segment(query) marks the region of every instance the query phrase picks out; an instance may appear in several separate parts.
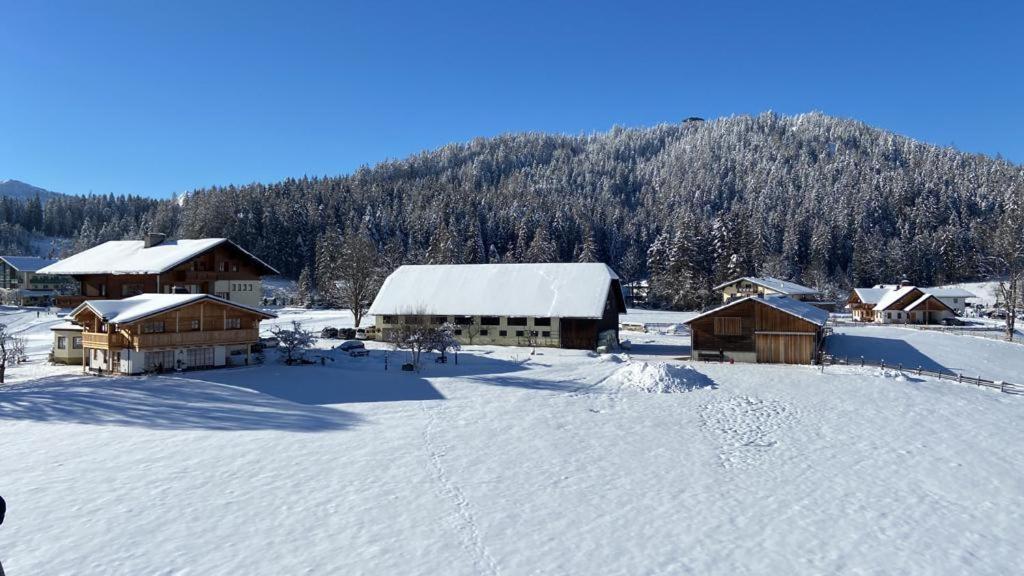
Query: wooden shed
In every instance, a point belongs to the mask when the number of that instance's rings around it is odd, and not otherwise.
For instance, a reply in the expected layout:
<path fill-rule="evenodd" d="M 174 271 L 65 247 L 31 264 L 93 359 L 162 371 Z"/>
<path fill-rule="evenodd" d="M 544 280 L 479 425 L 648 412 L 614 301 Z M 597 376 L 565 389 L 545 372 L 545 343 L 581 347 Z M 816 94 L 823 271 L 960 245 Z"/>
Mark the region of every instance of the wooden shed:
<path fill-rule="evenodd" d="M 810 304 L 782 296 L 751 296 L 730 303 L 702 314 L 686 322 L 691 332 L 691 345 L 693 357 L 698 359 L 711 358 L 744 362 L 806 364 L 813 363 L 822 343 L 828 313 Z"/>

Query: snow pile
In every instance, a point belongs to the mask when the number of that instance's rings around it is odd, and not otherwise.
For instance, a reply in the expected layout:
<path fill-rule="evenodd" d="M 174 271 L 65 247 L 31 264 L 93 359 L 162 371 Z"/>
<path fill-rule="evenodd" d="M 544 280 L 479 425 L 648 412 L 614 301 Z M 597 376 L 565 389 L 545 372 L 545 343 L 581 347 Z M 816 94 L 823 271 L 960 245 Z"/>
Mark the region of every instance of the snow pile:
<path fill-rule="evenodd" d="M 630 388 L 651 393 L 673 393 L 684 392 L 711 385 L 710 379 L 698 372 L 690 366 L 676 366 L 661 362 L 628 362 L 611 375 L 610 381 L 624 388 Z"/>
<path fill-rule="evenodd" d="M 907 380 L 906 376 L 899 370 L 887 368 L 880 368 L 876 371 L 875 376 L 881 378 L 893 379 L 893 380 L 902 382 Z"/>

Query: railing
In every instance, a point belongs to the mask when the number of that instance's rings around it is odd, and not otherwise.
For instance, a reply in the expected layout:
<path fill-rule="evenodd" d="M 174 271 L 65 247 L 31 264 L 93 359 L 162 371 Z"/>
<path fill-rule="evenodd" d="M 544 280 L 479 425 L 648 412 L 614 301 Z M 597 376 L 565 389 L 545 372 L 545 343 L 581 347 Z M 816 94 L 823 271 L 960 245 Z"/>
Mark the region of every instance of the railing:
<path fill-rule="evenodd" d="M 1024 395 L 1024 385 L 1003 381 L 983 379 L 980 375 L 974 376 L 951 372 L 924 368 L 920 365 L 916 366 L 905 366 L 901 363 L 886 363 L 884 359 L 878 361 L 868 360 L 862 356 L 850 358 L 849 356 L 833 356 L 826 353 L 821 355 L 819 363 L 822 367 L 832 365 L 861 366 L 877 367 L 883 369 L 891 369 L 920 376 L 925 376 L 965 383 L 995 389 L 1007 394 Z"/>
<path fill-rule="evenodd" d="M 133 336 L 131 346 L 137 349 L 144 348 L 214 344 L 227 344 L 259 341 L 258 329 L 253 328 L 249 329 L 202 331 L 171 333 L 164 333 L 144 334 Z"/>
<path fill-rule="evenodd" d="M 83 348 L 102 349 L 121 348 L 129 346 L 127 338 L 120 334 L 114 334 L 87 332 L 83 332 Z"/>

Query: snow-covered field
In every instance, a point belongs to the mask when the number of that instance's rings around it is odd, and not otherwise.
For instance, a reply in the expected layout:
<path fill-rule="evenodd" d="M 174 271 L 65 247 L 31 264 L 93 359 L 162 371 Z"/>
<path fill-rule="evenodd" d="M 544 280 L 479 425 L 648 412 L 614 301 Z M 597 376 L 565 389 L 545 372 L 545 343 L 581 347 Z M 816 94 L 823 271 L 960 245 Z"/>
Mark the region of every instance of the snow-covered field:
<path fill-rule="evenodd" d="M 143 378 L 98 378 L 40 364 L 48 344 L 50 319 L 9 311 L 0 318 L 30 336 L 34 362 L 11 370 L 11 383 L 0 387 L 0 492 L 9 502 L 8 520 L 0 529 L 0 560 L 10 575 L 297 574 L 1016 574 L 1024 565 L 1020 534 L 1024 521 L 1024 397 L 869 369 L 700 364 L 688 368 L 672 358 L 689 353 L 686 335 L 633 333 L 633 356 L 472 346 L 447 365 L 428 363 L 419 375 L 384 368 L 385 351 L 377 344 L 368 359 L 325 351 L 326 366 L 287 367 L 279 364 Z M 998 359 L 1011 380 L 1024 381 L 1024 347 L 965 337 L 882 328 L 841 333 L 839 345 L 857 347 L 856 335 L 893 341 L 873 344 L 913 350 L 939 364 L 991 371 Z M 279 321 L 302 320 L 311 328 L 352 325 L 350 314 L 284 309 Z M 687 316 L 632 310 L 625 320 L 673 324 Z"/>

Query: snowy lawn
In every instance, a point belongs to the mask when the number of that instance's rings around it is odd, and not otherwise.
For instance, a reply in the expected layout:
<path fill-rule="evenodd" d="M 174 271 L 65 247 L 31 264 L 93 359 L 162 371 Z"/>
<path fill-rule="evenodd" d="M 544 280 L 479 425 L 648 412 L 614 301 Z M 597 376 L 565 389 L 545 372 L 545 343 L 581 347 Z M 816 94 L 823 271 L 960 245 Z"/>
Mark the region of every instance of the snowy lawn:
<path fill-rule="evenodd" d="M 75 368 L 15 367 L 13 383 L 0 388 L 0 491 L 9 502 L 8 520 L 0 530 L 0 560 L 10 575 L 211 574 L 955 574 L 1011 574 L 1021 570 L 1020 528 L 1024 520 L 1024 397 L 858 368 L 696 364 L 654 364 L 689 348 L 685 336 L 650 335 L 649 362 L 563 350 L 473 347 L 459 354 L 459 365 L 427 363 L 420 375 L 383 369 L 384 351 L 375 343 L 368 359 L 324 351 L 326 366 L 286 367 L 278 364 L 143 378 L 82 377 Z M 297 311 L 285 314 L 325 325 L 346 326 L 336 313 Z M 41 330 L 46 324 L 23 316 L 26 331 Z M 921 353 L 939 355 L 936 349 L 914 342 Z"/>
<path fill-rule="evenodd" d="M 829 352 L 840 357 L 847 356 L 852 360 L 863 355 L 866 360 L 885 360 L 887 365 L 903 364 L 905 369 L 916 369 L 918 365 L 928 370 L 944 371 L 993 380 L 1004 380 L 1024 385 L 1024 345 L 983 337 L 877 325 L 836 327 L 835 334 L 827 339 L 826 346 Z"/>

